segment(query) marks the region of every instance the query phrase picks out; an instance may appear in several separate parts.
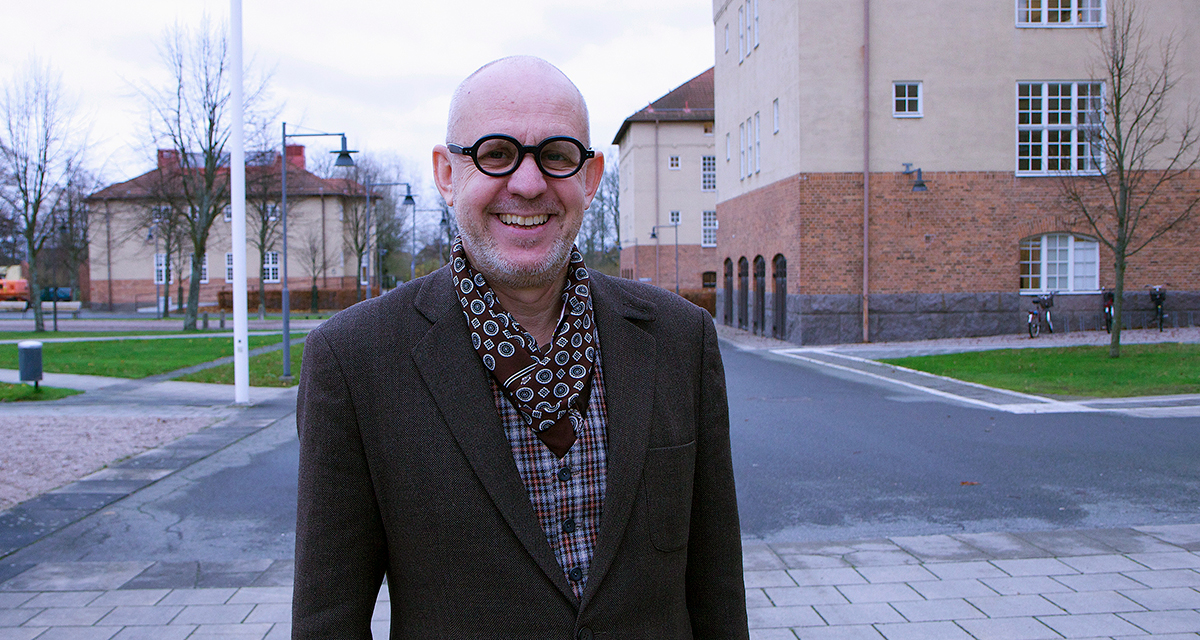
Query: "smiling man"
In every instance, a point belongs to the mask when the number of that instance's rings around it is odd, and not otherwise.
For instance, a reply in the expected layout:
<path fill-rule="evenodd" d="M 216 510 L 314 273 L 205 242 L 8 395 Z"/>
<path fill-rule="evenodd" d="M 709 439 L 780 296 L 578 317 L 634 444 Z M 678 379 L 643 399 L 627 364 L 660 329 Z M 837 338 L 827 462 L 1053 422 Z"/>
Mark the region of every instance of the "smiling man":
<path fill-rule="evenodd" d="M 573 242 L 603 173 L 603 155 L 590 150 L 587 109 L 579 90 L 558 69 L 538 58 L 514 57 L 490 63 L 467 78 L 452 97 L 446 143 L 433 149 L 434 178 L 461 229 L 449 266 L 339 314 L 308 336 L 296 411 L 301 445 L 293 638 L 368 638 L 376 597 L 386 576 L 391 611 L 390 638 L 584 638 L 748 638 L 723 370 L 711 318 L 702 310 L 661 289 L 587 270 Z"/>

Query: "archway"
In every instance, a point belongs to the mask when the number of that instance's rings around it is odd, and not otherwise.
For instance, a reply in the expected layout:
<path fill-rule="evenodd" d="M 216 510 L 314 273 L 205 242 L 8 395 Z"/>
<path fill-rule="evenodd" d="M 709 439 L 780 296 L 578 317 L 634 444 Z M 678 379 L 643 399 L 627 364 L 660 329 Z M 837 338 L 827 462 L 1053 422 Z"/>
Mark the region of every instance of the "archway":
<path fill-rule="evenodd" d="M 739 259 L 738 266 L 738 301 L 737 324 L 738 328 L 745 330 L 749 328 L 748 308 L 749 288 L 749 261 L 744 256 Z"/>
<path fill-rule="evenodd" d="M 724 296 L 723 300 L 724 318 L 724 323 L 728 326 L 732 326 L 734 322 L 733 317 L 733 305 L 734 291 L 733 276 L 734 272 L 733 267 L 733 262 L 731 258 L 726 258 L 724 262 Z"/>
<path fill-rule="evenodd" d="M 781 254 L 777 254 L 773 259 L 773 327 L 772 336 L 778 339 L 786 339 L 787 275 L 787 265 L 786 258 Z"/>
<path fill-rule="evenodd" d="M 765 335 L 765 280 L 766 276 L 765 259 L 760 255 L 755 257 L 754 262 L 754 304 L 753 333 L 760 335 Z"/>

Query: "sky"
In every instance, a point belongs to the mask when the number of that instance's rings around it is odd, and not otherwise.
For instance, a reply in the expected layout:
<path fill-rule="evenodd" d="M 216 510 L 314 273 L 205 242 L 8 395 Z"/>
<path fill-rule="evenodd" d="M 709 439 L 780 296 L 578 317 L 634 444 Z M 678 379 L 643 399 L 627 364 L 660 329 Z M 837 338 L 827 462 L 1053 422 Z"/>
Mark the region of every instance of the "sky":
<path fill-rule="evenodd" d="M 429 157 L 433 145 L 443 142 L 450 95 L 459 82 L 482 64 L 506 55 L 531 54 L 550 60 L 576 82 L 590 105 L 593 147 L 615 154 L 608 146 L 625 118 L 714 64 L 712 4 L 707 0 L 609 0 L 587 4 L 564 0 L 491 0 L 381 1 L 243 0 L 244 47 L 247 64 L 271 74 L 271 96 L 290 131 L 346 132 L 351 148 L 402 160 L 422 193 L 433 199 Z M 207 16 L 217 24 L 229 24 L 230 0 L 44 0 L 0 0 L 6 43 L 0 50 L 0 82 L 6 86 L 35 56 L 61 75 L 63 92 L 77 104 L 79 117 L 90 126 L 91 160 L 109 183 L 129 179 L 153 167 L 146 102 L 138 95 L 137 86 L 170 84 L 158 51 L 165 32 L 174 25 L 194 26 Z M 309 159 L 337 144 L 336 138 L 308 138 Z"/>

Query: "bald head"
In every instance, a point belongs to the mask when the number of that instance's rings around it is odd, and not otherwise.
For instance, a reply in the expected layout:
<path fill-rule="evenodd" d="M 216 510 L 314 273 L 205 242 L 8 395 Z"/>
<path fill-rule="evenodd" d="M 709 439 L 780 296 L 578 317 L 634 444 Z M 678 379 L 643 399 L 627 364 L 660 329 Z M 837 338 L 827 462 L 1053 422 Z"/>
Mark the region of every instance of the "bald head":
<path fill-rule="evenodd" d="M 543 59 L 531 56 L 511 56 L 488 63 L 470 75 L 456 88 L 450 104 L 446 141 L 467 145 L 472 144 L 477 137 L 497 131 L 473 131 L 474 116 L 499 104 L 543 101 L 564 103 L 577 118 L 577 131 L 567 135 L 576 135 L 586 146 L 590 146 L 590 126 L 586 102 L 575 84 L 559 69 Z"/>

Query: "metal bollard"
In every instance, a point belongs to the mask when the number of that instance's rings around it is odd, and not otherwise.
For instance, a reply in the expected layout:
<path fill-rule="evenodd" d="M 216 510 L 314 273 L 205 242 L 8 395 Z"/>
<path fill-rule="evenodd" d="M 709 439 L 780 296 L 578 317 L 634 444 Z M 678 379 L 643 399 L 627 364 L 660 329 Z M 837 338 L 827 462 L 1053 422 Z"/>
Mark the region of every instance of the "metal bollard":
<path fill-rule="evenodd" d="M 219 318 L 219 329 L 226 329 L 226 324 L 225 311 L 221 310 Z"/>
<path fill-rule="evenodd" d="M 36 391 L 39 387 L 39 381 L 43 379 L 42 362 L 42 341 L 26 340 L 18 343 L 18 350 L 19 378 L 21 382 L 33 382 Z"/>
<path fill-rule="evenodd" d="M 209 315 L 207 311 L 202 314 L 202 326 L 203 330 L 209 330 Z"/>

